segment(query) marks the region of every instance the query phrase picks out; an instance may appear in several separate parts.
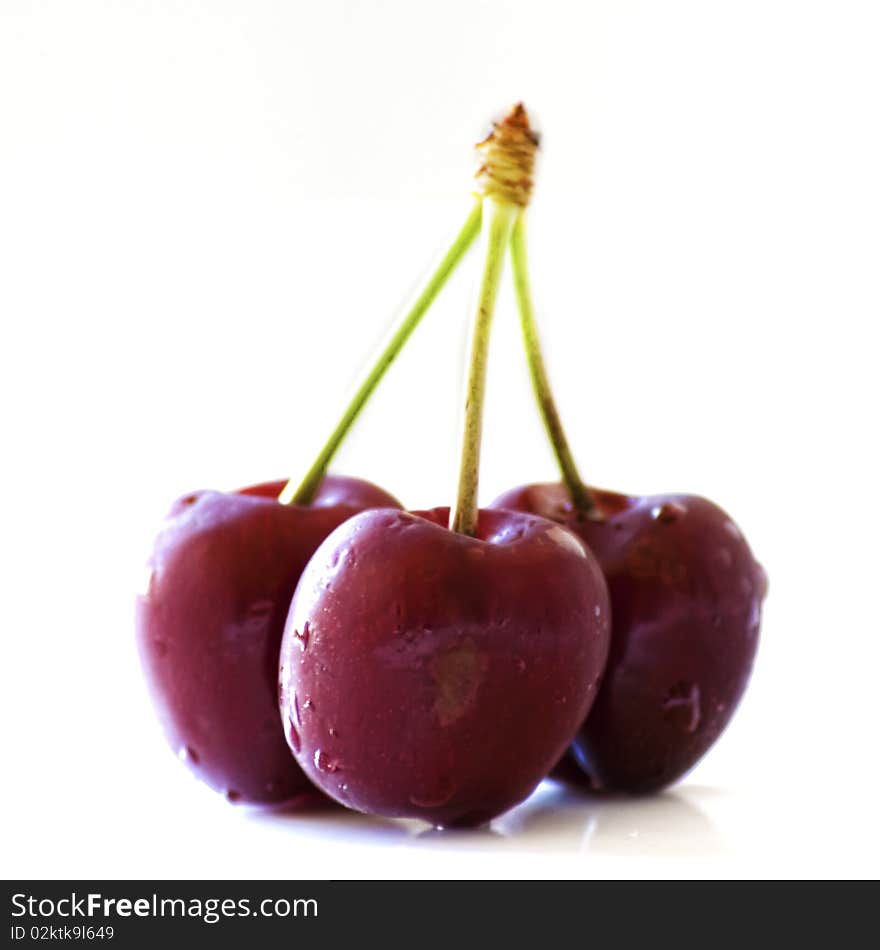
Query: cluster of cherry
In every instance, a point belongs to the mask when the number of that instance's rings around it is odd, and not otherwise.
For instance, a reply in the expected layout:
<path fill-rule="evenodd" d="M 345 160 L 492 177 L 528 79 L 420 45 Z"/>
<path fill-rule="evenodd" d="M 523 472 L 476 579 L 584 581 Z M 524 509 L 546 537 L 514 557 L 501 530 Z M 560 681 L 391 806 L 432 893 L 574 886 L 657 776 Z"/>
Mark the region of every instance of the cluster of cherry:
<path fill-rule="evenodd" d="M 746 685 L 756 649 L 766 578 L 737 527 L 716 504 L 688 495 L 632 497 L 588 487 L 577 473 L 553 399 L 539 345 L 527 273 L 524 223 L 538 141 L 519 105 L 480 144 L 479 191 L 474 209 L 302 481 L 265 483 L 233 493 L 200 490 L 175 502 L 152 550 L 147 587 L 137 602 L 137 646 L 169 743 L 198 775 L 233 801 L 291 804 L 320 792 L 351 808 L 377 815 L 419 817 L 439 826 L 481 824 L 523 800 L 549 774 L 580 784 L 586 790 L 645 792 L 663 788 L 689 770 L 727 726 Z M 410 512 L 375 484 L 326 474 L 330 461 L 361 408 L 480 231 L 485 255 L 473 325 L 458 493 L 454 507 Z M 563 481 L 511 489 L 484 510 L 476 506 L 487 345 L 499 279 L 509 254 L 532 381 Z"/>

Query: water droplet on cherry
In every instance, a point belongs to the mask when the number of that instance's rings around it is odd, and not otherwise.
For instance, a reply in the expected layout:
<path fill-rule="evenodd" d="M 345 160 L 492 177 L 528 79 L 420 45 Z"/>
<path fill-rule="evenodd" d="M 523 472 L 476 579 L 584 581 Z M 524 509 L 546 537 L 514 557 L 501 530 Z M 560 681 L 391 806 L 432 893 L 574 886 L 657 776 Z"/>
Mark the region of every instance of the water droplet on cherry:
<path fill-rule="evenodd" d="M 301 631 L 297 629 L 294 629 L 293 634 L 295 640 L 303 652 L 307 649 L 310 636 L 310 625 L 307 620 Z"/>
<path fill-rule="evenodd" d="M 288 737 L 291 748 L 298 753 L 301 748 L 301 739 L 296 726 L 293 720 L 289 718 L 288 723 Z"/>
<path fill-rule="evenodd" d="M 673 502 L 666 502 L 651 509 L 651 515 L 653 519 L 661 523 L 672 523 L 678 520 L 685 515 L 687 510 L 684 505 Z"/>
<path fill-rule="evenodd" d="M 694 733 L 699 726 L 701 720 L 700 691 L 698 684 L 688 683 L 679 683 L 672 687 L 662 705 L 663 710 L 667 719 L 674 719 L 679 722 L 687 733 Z"/>
<path fill-rule="evenodd" d="M 315 768 L 324 773 L 335 773 L 339 768 L 339 763 L 322 750 L 317 749 L 314 754 L 314 762 Z"/>

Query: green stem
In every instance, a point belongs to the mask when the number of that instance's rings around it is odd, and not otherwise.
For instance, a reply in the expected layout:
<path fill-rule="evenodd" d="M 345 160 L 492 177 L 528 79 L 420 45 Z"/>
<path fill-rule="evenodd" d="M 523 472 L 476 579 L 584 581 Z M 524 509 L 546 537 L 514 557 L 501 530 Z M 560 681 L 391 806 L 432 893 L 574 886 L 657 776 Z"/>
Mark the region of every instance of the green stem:
<path fill-rule="evenodd" d="M 482 211 L 482 201 L 478 200 L 464 224 L 421 291 L 410 309 L 400 321 L 387 344 L 359 386 L 335 427 L 301 482 L 289 481 L 279 496 L 280 503 L 307 505 L 314 499 L 329 465 L 345 437 L 371 395 L 445 284 L 472 244 L 480 230 Z"/>
<path fill-rule="evenodd" d="M 487 196 L 482 230 L 485 260 L 472 327 L 458 490 L 455 506 L 450 515 L 450 528 L 459 533 L 473 536 L 476 532 L 478 517 L 477 503 L 482 426 L 489 342 L 493 314 L 505 256 L 518 206 Z"/>
<path fill-rule="evenodd" d="M 532 384 L 540 413 L 563 479 L 575 508 L 583 514 L 589 514 L 595 507 L 594 499 L 581 478 L 573 458 L 552 393 L 542 354 L 531 295 L 527 258 L 525 208 L 519 212 L 514 224 L 510 240 L 511 265 L 524 345 Z"/>

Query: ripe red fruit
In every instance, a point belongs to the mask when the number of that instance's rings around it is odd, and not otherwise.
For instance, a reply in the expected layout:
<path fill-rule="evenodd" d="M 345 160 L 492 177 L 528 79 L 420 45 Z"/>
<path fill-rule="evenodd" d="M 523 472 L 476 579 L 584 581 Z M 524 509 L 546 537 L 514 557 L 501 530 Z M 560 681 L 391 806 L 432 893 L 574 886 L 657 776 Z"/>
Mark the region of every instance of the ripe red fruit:
<path fill-rule="evenodd" d="M 563 484 L 538 484 L 513 489 L 497 499 L 491 507 L 534 513 L 554 520 L 578 534 L 595 554 L 607 581 L 611 599 L 612 633 L 609 660 L 597 700 L 573 743 L 573 753 L 593 788 L 637 792 L 657 790 L 675 781 L 696 764 L 728 724 L 747 685 L 758 642 L 761 604 L 766 592 L 766 577 L 738 528 L 720 508 L 704 498 L 686 495 L 667 495 L 636 498 L 592 489 L 598 512 L 587 517 L 575 511 Z"/>
<path fill-rule="evenodd" d="M 377 815 L 417 817 L 441 826 L 483 824 L 527 797 L 562 754 L 591 705 L 606 658 L 609 634 L 609 607 L 606 587 L 597 563 L 575 536 L 549 521 L 522 514 L 481 510 L 474 538 L 448 530 L 449 510 L 441 508 L 423 512 L 376 510 L 356 516 L 328 537 L 307 566 L 293 599 L 281 651 L 281 710 L 289 743 L 307 776 L 331 797 L 352 808 Z"/>
<path fill-rule="evenodd" d="M 148 561 L 148 582 L 136 605 L 136 641 L 155 707 L 171 746 L 199 778 L 234 801 L 274 804 L 291 800 L 313 788 L 288 751 L 277 711 L 278 656 L 285 618 L 296 583 L 311 554 L 334 528 L 367 507 L 398 505 L 393 497 L 370 483 L 351 478 L 327 477 L 311 506 L 281 505 L 276 498 L 286 482 L 265 483 L 236 492 L 200 491 L 181 498 L 171 508 Z"/>

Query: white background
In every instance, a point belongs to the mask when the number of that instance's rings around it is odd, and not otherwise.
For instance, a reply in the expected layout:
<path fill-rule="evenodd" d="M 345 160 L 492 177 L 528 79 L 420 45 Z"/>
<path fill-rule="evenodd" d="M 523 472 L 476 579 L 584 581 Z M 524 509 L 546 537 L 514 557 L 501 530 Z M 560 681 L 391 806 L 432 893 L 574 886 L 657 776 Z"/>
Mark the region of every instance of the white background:
<path fill-rule="evenodd" d="M 877 875 L 878 711 L 877 321 L 880 316 L 880 11 L 870 0 L 519 2 L 15 2 L 0 2 L 0 383 L 3 403 L 2 646 L 4 876 L 251 877 Z M 131 601 L 152 536 L 171 499 L 198 486 L 226 488 L 304 470 L 358 370 L 416 280 L 469 208 L 471 143 L 518 97 L 530 107 L 545 139 L 530 227 L 534 287 L 552 378 L 582 467 L 593 483 L 637 493 L 684 489 L 716 499 L 737 519 L 769 573 L 770 589 L 756 673 L 738 717 L 715 749 L 682 784 L 656 800 L 594 804 L 547 789 L 486 831 L 448 835 L 344 813 L 283 819 L 232 808 L 192 780 L 166 749 L 147 703 L 133 649 Z M 415 508 L 449 502 L 454 479 L 463 341 L 475 261 L 469 261 L 394 368 L 342 453 L 336 469 L 373 478 Z M 482 499 L 516 483 L 555 477 L 522 365 L 510 289 L 501 293 L 490 371 Z"/>

